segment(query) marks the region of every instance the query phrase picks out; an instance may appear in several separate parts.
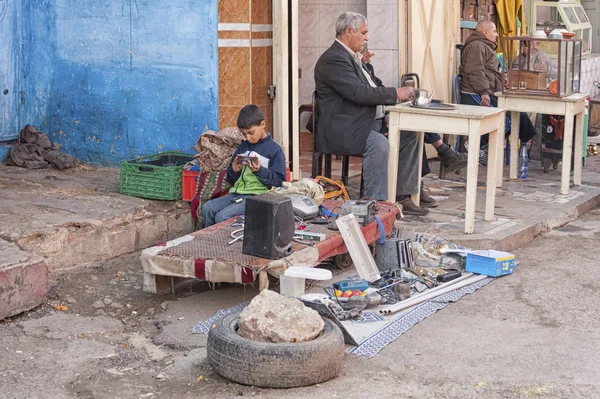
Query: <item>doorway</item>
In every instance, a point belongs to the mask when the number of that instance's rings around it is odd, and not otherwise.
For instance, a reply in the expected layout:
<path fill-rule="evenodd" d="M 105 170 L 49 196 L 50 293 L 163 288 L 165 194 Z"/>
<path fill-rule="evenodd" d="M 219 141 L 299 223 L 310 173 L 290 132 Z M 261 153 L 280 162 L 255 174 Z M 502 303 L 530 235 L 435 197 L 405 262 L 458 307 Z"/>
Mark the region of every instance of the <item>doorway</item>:
<path fill-rule="evenodd" d="M 19 44 L 18 44 L 17 3 L 6 0 L 0 0 L 0 142 L 14 139 L 18 136 L 17 99 L 16 94 L 19 58 L 18 53 Z"/>

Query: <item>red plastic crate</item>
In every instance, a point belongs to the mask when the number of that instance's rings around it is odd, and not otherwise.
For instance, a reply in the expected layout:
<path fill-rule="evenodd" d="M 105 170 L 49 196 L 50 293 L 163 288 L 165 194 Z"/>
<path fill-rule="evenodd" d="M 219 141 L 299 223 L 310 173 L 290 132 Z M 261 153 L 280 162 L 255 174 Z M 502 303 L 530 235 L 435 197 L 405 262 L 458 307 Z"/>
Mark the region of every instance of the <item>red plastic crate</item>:
<path fill-rule="evenodd" d="M 194 197 L 198 180 L 199 172 L 195 171 L 183 170 L 182 173 L 182 200 L 185 201 L 191 202 Z"/>

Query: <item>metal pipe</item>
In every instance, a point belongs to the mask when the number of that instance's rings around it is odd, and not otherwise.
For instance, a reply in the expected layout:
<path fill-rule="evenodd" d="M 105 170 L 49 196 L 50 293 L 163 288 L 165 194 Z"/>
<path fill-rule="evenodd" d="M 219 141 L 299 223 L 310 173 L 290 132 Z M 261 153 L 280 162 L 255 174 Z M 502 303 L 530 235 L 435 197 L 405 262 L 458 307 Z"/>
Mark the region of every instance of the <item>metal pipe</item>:
<path fill-rule="evenodd" d="M 380 310 L 379 313 L 383 315 L 389 315 L 411 307 L 446 293 L 482 280 L 489 276 L 483 275 L 479 275 L 470 279 L 466 279 L 459 282 L 446 287 L 442 288 L 438 291 L 434 292 L 428 292 L 424 295 L 420 296 L 416 296 L 384 309 Z"/>

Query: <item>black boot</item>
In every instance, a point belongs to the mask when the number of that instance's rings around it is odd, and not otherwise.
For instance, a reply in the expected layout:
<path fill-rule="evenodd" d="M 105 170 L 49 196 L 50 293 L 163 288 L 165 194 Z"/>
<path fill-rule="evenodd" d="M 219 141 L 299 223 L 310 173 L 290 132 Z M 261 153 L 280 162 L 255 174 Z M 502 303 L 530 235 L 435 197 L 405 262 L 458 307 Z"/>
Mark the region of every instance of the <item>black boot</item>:
<path fill-rule="evenodd" d="M 446 172 L 450 172 L 467 167 L 467 158 L 466 154 L 456 153 L 453 149 L 449 147 L 443 154 L 440 154 L 443 167 Z"/>

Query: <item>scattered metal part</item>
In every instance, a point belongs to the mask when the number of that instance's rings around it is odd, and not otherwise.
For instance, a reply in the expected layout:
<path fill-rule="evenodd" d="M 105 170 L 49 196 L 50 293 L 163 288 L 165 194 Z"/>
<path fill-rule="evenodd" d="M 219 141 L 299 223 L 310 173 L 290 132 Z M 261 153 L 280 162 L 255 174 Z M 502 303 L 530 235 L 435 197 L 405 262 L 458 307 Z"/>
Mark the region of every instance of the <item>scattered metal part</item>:
<path fill-rule="evenodd" d="M 228 245 L 230 245 L 239 240 L 242 240 L 244 236 L 243 234 L 244 228 L 243 226 L 242 228 L 235 230 L 234 231 L 230 233 L 230 237 L 234 239 L 230 241 L 229 240 Z M 237 233 L 240 233 L 238 232 L 242 232 L 242 234 L 238 236 L 234 235 Z"/>

